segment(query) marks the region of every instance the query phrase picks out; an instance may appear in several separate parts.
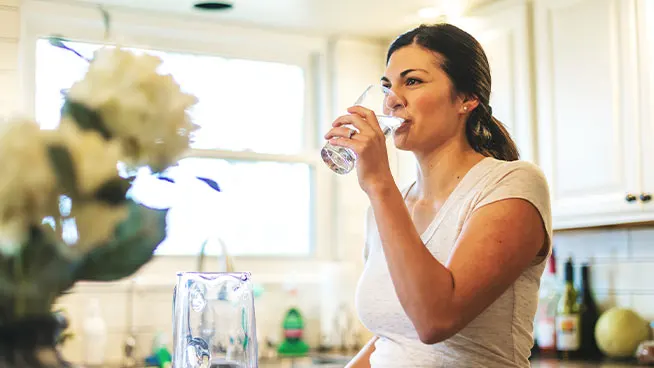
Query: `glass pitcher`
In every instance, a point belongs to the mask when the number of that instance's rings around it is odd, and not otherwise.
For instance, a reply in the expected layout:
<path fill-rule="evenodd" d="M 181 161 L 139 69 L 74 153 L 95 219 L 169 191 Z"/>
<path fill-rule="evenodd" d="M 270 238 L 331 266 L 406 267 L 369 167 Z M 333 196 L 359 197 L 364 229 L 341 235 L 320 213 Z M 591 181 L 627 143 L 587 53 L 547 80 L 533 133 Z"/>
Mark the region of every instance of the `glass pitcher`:
<path fill-rule="evenodd" d="M 256 323 L 254 309 L 254 295 L 249 273 L 237 272 L 230 273 L 192 272 L 180 272 L 173 296 L 173 368 L 258 368 L 257 353 Z"/>

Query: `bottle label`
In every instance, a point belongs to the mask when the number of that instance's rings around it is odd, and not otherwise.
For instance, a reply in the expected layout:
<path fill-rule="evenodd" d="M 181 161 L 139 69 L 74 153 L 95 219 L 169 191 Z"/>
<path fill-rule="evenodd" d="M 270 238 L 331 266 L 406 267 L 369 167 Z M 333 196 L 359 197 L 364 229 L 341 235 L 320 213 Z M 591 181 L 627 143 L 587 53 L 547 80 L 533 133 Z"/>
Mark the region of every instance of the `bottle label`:
<path fill-rule="evenodd" d="M 571 315 L 556 316 L 556 341 L 557 349 L 563 351 L 574 351 L 580 349 L 580 319 L 578 314 Z"/>
<path fill-rule="evenodd" d="M 547 350 L 555 349 L 555 342 L 556 326 L 554 318 L 543 318 L 537 323 L 536 334 L 536 340 L 538 344 L 539 348 Z"/>

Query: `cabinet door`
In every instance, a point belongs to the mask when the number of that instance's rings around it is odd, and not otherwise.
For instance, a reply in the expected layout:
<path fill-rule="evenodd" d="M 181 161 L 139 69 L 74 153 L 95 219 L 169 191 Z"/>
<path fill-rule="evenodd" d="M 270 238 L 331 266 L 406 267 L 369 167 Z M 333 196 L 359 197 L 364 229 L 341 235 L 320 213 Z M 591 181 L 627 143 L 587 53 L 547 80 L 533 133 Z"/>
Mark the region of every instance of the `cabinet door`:
<path fill-rule="evenodd" d="M 538 131 L 539 163 L 548 177 L 552 196 L 554 227 L 559 228 L 592 226 L 627 221 L 630 215 L 641 213 L 640 201 L 626 201 L 628 193 L 639 194 L 638 171 L 639 144 L 638 137 L 638 122 L 637 51 L 634 47 L 636 36 L 632 31 L 635 21 L 630 10 L 635 0 L 536 0 L 534 9 L 538 108 Z"/>
<path fill-rule="evenodd" d="M 637 5 L 638 28 L 640 59 L 640 86 L 641 96 L 640 101 L 641 105 L 640 107 L 642 127 L 640 136 L 641 140 L 642 152 L 640 163 L 640 168 L 643 180 L 640 194 L 644 196 L 643 206 L 647 212 L 654 212 L 654 199 L 649 199 L 650 196 L 654 196 L 654 1 L 650 0 L 638 0 Z"/>
<path fill-rule="evenodd" d="M 535 129 L 533 97 L 531 80 L 532 76 L 530 56 L 530 37 L 529 8 L 526 1 L 516 0 L 503 0 L 474 11 L 466 17 L 453 22 L 474 36 L 480 43 L 484 49 L 490 64 L 492 82 L 490 104 L 493 109 L 493 115 L 505 125 L 518 146 L 521 155 L 521 159 L 535 162 Z"/>

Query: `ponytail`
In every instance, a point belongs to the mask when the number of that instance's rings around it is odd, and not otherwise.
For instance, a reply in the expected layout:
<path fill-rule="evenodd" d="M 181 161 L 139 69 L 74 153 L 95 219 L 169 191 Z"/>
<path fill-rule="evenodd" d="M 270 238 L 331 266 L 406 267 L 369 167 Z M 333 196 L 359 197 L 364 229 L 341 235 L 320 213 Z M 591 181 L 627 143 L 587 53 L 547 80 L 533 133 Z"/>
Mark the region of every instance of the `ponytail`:
<path fill-rule="evenodd" d="M 466 135 L 469 143 L 475 151 L 487 156 L 506 161 L 514 161 L 519 159 L 519 153 L 516 145 L 505 126 L 499 120 L 492 116 L 492 108 L 486 104 L 480 104 L 472 112 L 469 117 L 466 126 Z"/>

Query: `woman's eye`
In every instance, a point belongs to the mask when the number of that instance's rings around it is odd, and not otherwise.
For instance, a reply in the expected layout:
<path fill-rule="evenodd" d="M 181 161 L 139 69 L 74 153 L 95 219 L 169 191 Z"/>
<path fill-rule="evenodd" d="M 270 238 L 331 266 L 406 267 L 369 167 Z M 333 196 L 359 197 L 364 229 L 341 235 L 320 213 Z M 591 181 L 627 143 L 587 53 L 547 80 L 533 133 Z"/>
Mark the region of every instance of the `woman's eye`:
<path fill-rule="evenodd" d="M 417 79 L 413 78 L 408 78 L 407 77 L 406 84 L 410 86 L 413 85 L 420 83 L 421 81 Z"/>

